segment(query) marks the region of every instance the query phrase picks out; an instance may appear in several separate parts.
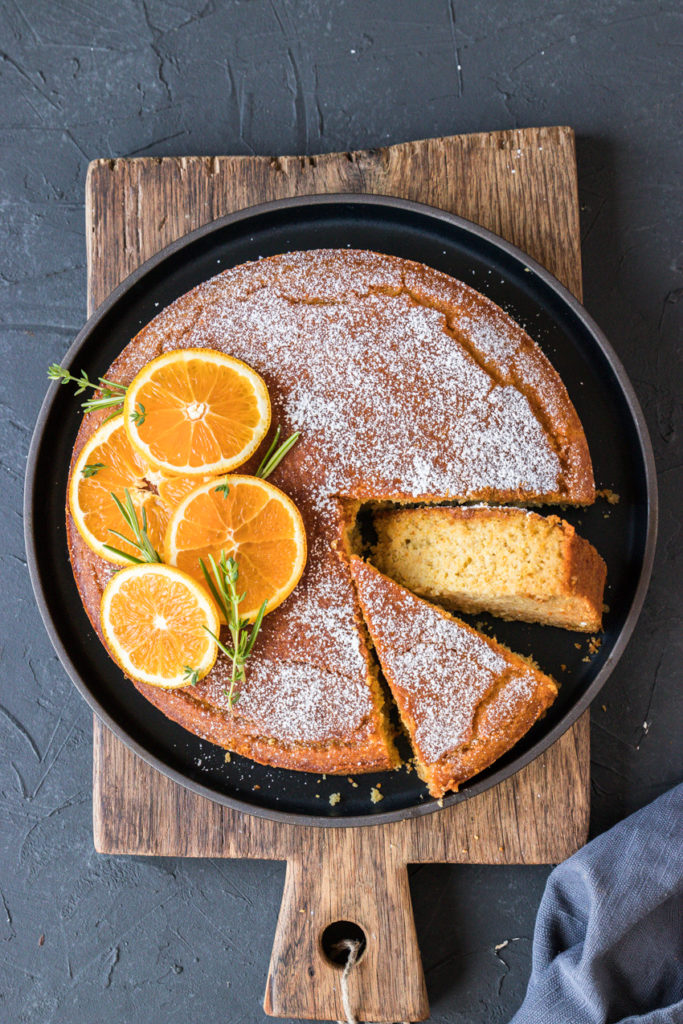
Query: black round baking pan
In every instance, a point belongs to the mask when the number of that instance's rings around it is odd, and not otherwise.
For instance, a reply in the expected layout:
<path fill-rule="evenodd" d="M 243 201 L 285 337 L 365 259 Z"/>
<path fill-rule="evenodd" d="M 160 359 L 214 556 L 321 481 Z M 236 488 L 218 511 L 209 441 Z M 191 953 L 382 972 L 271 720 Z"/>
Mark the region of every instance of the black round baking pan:
<path fill-rule="evenodd" d="M 200 228 L 155 255 L 119 286 L 83 327 L 62 362 L 73 371 L 86 370 L 93 378 L 103 373 L 135 333 L 161 309 L 186 291 L 224 269 L 246 261 L 283 252 L 324 247 L 369 249 L 423 262 L 460 279 L 493 299 L 527 330 L 558 370 L 582 421 L 592 455 L 597 487 L 610 494 L 589 508 L 561 511 L 599 550 L 608 565 L 607 610 L 599 645 L 583 635 L 558 629 L 477 617 L 477 622 L 521 654 L 529 654 L 561 683 L 558 701 L 513 750 L 442 802 L 444 806 L 469 798 L 506 779 L 548 748 L 581 714 L 598 693 L 618 661 L 636 624 L 650 576 L 656 536 L 657 502 L 654 462 L 646 425 L 628 377 L 606 338 L 584 309 L 555 278 L 516 247 L 471 222 L 427 206 L 390 197 L 362 195 L 326 195 L 283 200 L 246 209 Z M 226 764 L 223 750 L 197 738 L 166 718 L 138 693 L 108 656 L 87 620 L 73 579 L 66 546 L 64 507 L 70 456 L 81 416 L 72 390 L 54 384 L 49 390 L 38 417 L 28 459 L 24 511 L 28 564 L 39 608 L 59 659 L 90 706 L 120 739 L 162 773 L 204 796 L 249 813 L 306 825 L 368 825 L 428 813 L 438 807 L 415 774 L 405 770 L 346 779 L 267 768 L 235 755 Z M 383 800 L 373 804 L 369 791 L 380 782 Z M 328 800 L 332 793 L 342 794 L 334 807 Z"/>

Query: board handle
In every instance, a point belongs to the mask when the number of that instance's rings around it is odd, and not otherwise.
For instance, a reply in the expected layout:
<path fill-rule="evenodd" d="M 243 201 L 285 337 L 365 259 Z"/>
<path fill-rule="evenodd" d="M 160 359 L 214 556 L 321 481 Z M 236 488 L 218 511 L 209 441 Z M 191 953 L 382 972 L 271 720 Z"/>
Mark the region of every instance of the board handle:
<path fill-rule="evenodd" d="M 330 948 L 342 938 L 359 936 L 358 927 L 364 932 L 365 948 L 347 978 L 349 1006 L 360 1021 L 422 1021 L 430 1014 L 410 897 L 407 866 L 381 828 L 336 829 L 300 828 L 301 848 L 287 863 L 285 886 L 272 952 L 264 1002 L 265 1013 L 274 1016 L 320 1020 L 347 1020 L 342 998 L 342 965 L 329 959 Z"/>

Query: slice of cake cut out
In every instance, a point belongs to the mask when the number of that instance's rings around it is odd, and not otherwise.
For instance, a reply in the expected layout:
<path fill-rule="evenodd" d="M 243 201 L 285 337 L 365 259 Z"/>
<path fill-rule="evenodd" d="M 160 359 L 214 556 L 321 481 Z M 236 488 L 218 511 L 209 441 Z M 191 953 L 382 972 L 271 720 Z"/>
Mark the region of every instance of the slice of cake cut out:
<path fill-rule="evenodd" d="M 387 510 L 375 514 L 374 522 L 378 538 L 372 557 L 373 564 L 391 578 L 421 596 L 435 600 L 453 610 L 475 613 L 488 612 L 506 619 L 533 622 L 593 633 L 601 629 L 606 565 L 591 543 L 578 535 L 572 525 L 556 516 L 544 516 L 515 507 L 474 506 Z"/>
<path fill-rule="evenodd" d="M 555 681 L 500 644 L 473 629 L 444 610 L 421 599 L 355 556 L 350 562 L 364 618 L 384 674 L 415 752 L 419 776 L 426 782 L 431 794 L 438 799 L 487 767 L 516 744 L 554 701 L 558 691 Z"/>

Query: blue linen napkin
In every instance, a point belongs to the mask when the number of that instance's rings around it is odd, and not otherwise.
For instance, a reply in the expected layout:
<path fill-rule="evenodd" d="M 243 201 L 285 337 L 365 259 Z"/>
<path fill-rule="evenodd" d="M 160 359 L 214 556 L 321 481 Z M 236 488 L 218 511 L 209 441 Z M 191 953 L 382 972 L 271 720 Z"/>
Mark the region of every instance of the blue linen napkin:
<path fill-rule="evenodd" d="M 683 1024 L 683 783 L 599 837 L 551 872 L 536 920 L 533 943 L 532 972 L 525 1000 L 510 1024 Z"/>

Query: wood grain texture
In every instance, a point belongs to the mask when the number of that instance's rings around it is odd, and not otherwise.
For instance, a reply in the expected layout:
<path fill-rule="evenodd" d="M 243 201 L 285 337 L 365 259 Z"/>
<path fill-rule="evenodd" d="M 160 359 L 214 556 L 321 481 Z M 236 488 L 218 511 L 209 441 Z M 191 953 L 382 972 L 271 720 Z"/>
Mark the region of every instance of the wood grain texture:
<path fill-rule="evenodd" d="M 362 1020 L 425 1019 L 428 1009 L 410 903 L 406 865 L 415 862 L 544 863 L 562 861 L 586 841 L 589 815 L 589 726 L 587 713 L 552 748 L 516 776 L 472 800 L 415 820 L 357 829 L 318 829 L 284 825 L 236 812 L 190 793 L 146 765 L 95 719 L 93 816 L 95 845 L 98 852 L 179 856 L 242 857 L 288 860 L 287 877 L 264 1003 L 269 1014 L 320 1019 L 341 1018 L 340 970 L 327 962 L 320 949 L 321 931 L 334 920 L 356 920 L 368 934 L 368 950 L 350 978 L 352 1002 Z M 140 263 L 183 234 L 222 215 L 260 201 L 305 194 L 339 191 L 391 194 L 422 201 L 462 215 L 514 242 L 554 273 L 577 297 L 581 297 L 580 245 L 574 137 L 569 128 L 547 127 L 412 142 L 380 150 L 309 157 L 238 157 L 101 160 L 90 164 L 86 189 L 89 311 L 93 310 Z"/>

